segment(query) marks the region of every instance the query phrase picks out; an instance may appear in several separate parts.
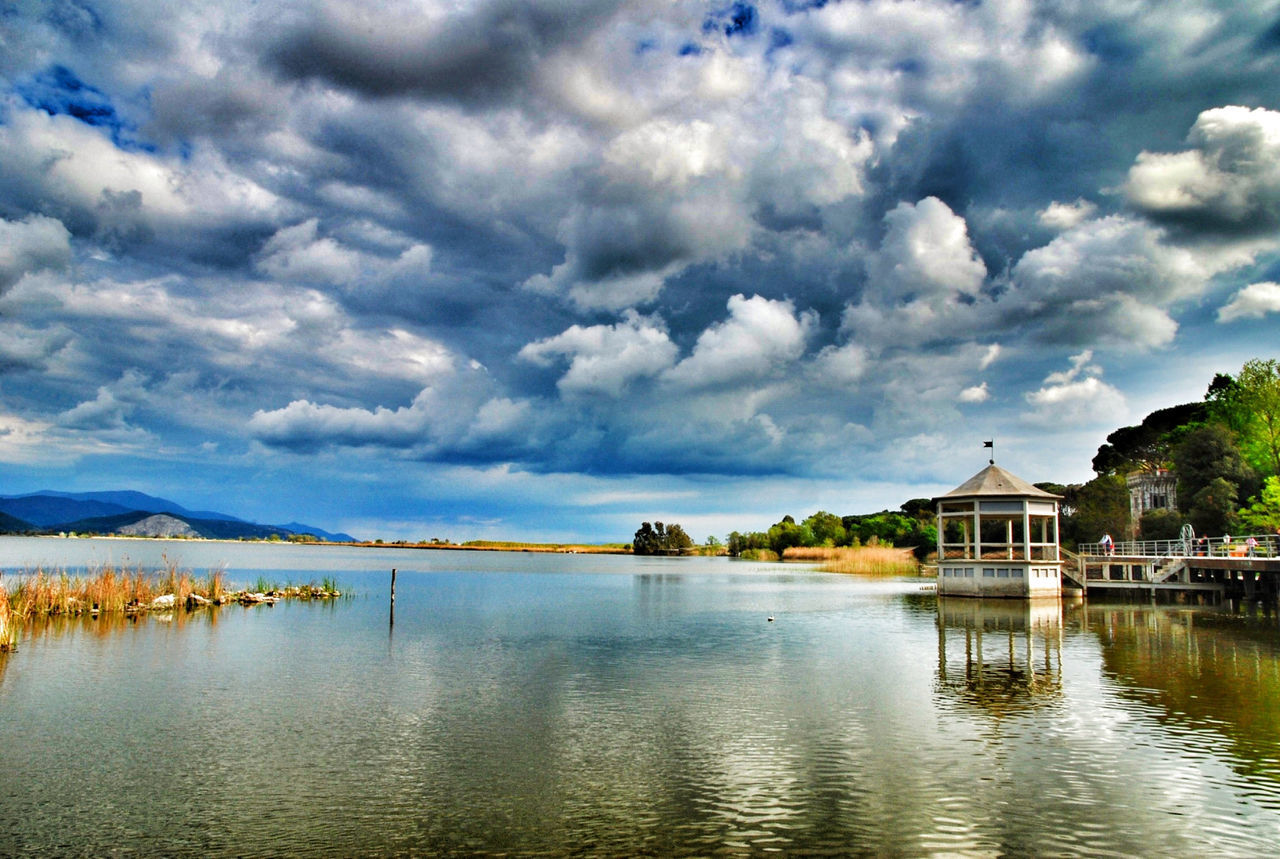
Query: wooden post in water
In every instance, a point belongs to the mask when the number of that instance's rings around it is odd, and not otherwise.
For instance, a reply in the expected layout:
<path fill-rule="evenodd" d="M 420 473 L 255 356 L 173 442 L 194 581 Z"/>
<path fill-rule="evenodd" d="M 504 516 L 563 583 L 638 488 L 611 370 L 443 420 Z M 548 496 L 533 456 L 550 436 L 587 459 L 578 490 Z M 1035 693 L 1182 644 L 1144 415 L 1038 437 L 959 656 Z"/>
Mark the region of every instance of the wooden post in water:
<path fill-rule="evenodd" d="M 394 567 L 391 572 L 390 601 L 390 614 L 389 625 L 394 626 L 395 585 L 396 579 L 396 570 Z"/>

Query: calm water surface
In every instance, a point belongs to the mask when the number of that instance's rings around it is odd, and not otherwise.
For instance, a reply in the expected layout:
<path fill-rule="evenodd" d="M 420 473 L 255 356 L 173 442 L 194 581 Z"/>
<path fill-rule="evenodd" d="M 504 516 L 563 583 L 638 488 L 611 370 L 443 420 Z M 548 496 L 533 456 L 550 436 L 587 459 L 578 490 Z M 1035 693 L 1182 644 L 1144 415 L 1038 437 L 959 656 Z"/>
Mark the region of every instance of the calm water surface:
<path fill-rule="evenodd" d="M 158 563 L 162 552 L 193 570 L 221 565 L 233 581 L 337 579 L 358 594 L 342 601 L 48 625 L 26 632 L 18 652 L 0 658 L 0 855 L 434 855 L 962 854 L 1272 855 L 1280 842 L 1280 632 L 1275 618 L 1186 608 L 940 601 L 917 580 L 872 580 L 818 573 L 807 568 L 709 559 L 678 559 L 0 538 L 0 567 L 12 572 L 39 564 Z M 399 568 L 394 627 L 387 621 L 390 568 Z"/>

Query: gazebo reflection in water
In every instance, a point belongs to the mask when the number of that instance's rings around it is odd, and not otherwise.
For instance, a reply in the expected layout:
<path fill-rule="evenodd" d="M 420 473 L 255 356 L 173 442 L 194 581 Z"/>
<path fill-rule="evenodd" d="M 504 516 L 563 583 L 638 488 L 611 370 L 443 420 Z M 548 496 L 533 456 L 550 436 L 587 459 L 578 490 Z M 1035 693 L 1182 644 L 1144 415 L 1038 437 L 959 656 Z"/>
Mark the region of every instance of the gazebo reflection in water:
<path fill-rule="evenodd" d="M 937 612 L 938 644 L 937 690 L 940 694 L 986 711 L 1000 718 L 1054 701 L 1061 696 L 1062 605 L 1059 601 L 949 598 L 939 596 Z"/>

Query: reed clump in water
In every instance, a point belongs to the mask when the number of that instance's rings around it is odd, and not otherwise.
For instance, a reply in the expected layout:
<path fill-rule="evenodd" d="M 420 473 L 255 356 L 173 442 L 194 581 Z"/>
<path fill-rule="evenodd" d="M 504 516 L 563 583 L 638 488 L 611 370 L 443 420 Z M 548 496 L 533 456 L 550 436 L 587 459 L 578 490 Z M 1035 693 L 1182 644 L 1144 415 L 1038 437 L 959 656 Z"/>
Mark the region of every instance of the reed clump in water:
<path fill-rule="evenodd" d="M 902 549 L 885 546 L 862 546 L 858 547 L 791 547 L 784 552 L 784 560 L 819 562 L 821 570 L 829 572 L 874 575 L 915 576 L 919 574 L 919 565 L 910 548 Z"/>
<path fill-rule="evenodd" d="M 0 650 L 14 649 L 19 622 L 40 618 L 172 610 L 178 608 L 194 609 L 205 605 L 238 602 L 248 604 L 271 603 L 283 598 L 321 599 L 341 596 L 336 580 L 327 577 L 322 584 L 293 585 L 264 587 L 260 580 L 258 590 L 231 591 L 227 588 L 225 572 L 219 569 L 197 576 L 166 559 L 163 569 L 149 572 L 141 568 L 128 569 L 105 565 L 84 576 L 72 576 L 63 571 L 51 571 L 40 568 L 16 577 L 11 586 L 0 579 Z"/>
<path fill-rule="evenodd" d="M 16 625 L 13 621 L 12 611 L 9 605 L 7 591 L 4 585 L 0 582 L 0 652 L 8 651 L 14 647 L 16 642 Z"/>

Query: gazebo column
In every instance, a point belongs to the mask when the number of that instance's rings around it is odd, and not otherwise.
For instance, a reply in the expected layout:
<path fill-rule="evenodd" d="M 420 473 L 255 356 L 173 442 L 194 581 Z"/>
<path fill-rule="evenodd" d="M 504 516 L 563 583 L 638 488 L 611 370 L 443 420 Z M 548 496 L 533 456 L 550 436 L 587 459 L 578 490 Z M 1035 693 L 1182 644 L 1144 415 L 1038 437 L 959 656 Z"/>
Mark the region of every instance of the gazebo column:
<path fill-rule="evenodd" d="M 974 539 L 973 543 L 974 549 L 973 559 L 982 560 L 981 516 L 979 503 L 975 501 L 973 505 L 973 519 Z"/>

